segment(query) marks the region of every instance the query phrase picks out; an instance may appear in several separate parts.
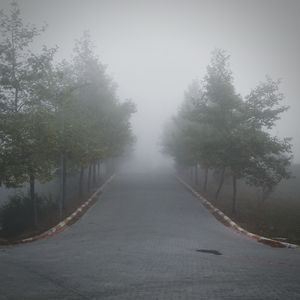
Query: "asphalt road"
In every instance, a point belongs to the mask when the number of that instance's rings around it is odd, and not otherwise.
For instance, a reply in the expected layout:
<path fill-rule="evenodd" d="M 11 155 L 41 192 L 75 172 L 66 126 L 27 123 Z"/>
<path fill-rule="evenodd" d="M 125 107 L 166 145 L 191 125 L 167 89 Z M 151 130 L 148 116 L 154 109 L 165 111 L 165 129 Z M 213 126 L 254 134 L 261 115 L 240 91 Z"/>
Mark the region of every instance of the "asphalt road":
<path fill-rule="evenodd" d="M 0 248 L 0 299 L 20 300 L 31 299 L 131 299 L 249 299 L 300 299 L 300 249 L 279 249 L 260 244 L 225 227 L 220 223 L 181 185 L 173 178 L 166 174 L 150 173 L 152 174 L 119 174 L 97 202 L 77 223 L 54 237 L 24 245 Z M 219 251 L 214 254 L 196 251 L 201 249 Z"/>

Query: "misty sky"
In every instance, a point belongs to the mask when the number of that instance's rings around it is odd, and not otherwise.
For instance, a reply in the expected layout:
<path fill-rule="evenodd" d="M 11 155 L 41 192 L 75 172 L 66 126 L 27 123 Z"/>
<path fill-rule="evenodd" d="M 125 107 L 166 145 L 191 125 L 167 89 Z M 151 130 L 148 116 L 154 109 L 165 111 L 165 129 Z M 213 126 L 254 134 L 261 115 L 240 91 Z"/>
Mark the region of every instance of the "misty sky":
<path fill-rule="evenodd" d="M 138 138 L 137 149 L 138 156 L 141 161 L 149 161 L 154 165 L 160 163 L 159 154 L 159 138 L 163 124 L 175 113 L 183 98 L 183 92 L 194 78 L 202 78 L 210 59 L 210 53 L 216 47 L 226 49 L 231 55 L 231 65 L 234 75 L 237 92 L 245 95 L 268 74 L 274 79 L 283 78 L 282 90 L 286 97 L 285 104 L 290 106 L 290 110 L 284 115 L 274 133 L 280 136 L 293 136 L 295 161 L 300 162 L 300 144 L 299 123 L 300 107 L 299 92 L 300 62 L 299 58 L 300 48 L 299 34 L 300 30 L 300 0 L 245 1 L 241 0 L 232 1 L 192 0 L 173 1 L 113 0 L 24 0 L 19 1 L 25 20 L 40 26 L 45 22 L 50 25 L 38 43 L 60 47 L 57 57 L 68 58 L 72 51 L 75 39 L 79 38 L 84 30 L 89 30 L 101 61 L 108 65 L 108 71 L 119 85 L 118 93 L 121 99 L 130 98 L 138 105 L 138 111 L 133 120 L 134 131 Z M 9 1 L 0 0 L 1 8 L 7 8 Z"/>

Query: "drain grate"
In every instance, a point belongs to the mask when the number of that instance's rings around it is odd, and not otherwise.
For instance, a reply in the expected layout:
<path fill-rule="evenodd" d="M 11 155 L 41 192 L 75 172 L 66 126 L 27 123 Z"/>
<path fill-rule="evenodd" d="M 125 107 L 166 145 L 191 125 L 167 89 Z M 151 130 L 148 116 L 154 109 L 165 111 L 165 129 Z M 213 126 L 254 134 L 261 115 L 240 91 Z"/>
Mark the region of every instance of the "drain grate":
<path fill-rule="evenodd" d="M 217 255 L 222 255 L 222 253 L 216 250 L 202 249 L 197 249 L 196 251 L 198 252 L 210 254 Z"/>

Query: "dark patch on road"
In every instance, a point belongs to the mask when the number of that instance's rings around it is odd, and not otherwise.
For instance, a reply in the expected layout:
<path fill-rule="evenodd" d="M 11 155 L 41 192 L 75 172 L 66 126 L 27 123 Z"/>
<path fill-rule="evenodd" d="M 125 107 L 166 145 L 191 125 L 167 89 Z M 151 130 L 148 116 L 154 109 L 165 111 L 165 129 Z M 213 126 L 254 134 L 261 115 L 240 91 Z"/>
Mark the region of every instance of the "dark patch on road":
<path fill-rule="evenodd" d="M 197 249 L 196 251 L 198 252 L 217 255 L 222 255 L 222 253 L 216 250 L 202 249 Z"/>

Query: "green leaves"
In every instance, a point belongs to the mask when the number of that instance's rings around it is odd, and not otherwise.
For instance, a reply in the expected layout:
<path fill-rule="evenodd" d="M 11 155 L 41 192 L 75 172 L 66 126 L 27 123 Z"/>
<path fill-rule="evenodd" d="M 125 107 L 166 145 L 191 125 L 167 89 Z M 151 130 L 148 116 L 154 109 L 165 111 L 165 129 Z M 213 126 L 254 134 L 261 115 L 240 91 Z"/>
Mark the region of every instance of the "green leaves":
<path fill-rule="evenodd" d="M 244 113 L 250 126 L 259 128 L 264 127 L 270 129 L 274 126 L 276 121 L 280 118 L 280 114 L 287 110 L 288 107 L 280 105 L 280 102 L 284 99 L 284 95 L 279 91 L 280 80 L 275 81 L 268 77 L 267 76 L 266 82 L 262 82 L 247 95 L 245 99 L 245 109 Z"/>

